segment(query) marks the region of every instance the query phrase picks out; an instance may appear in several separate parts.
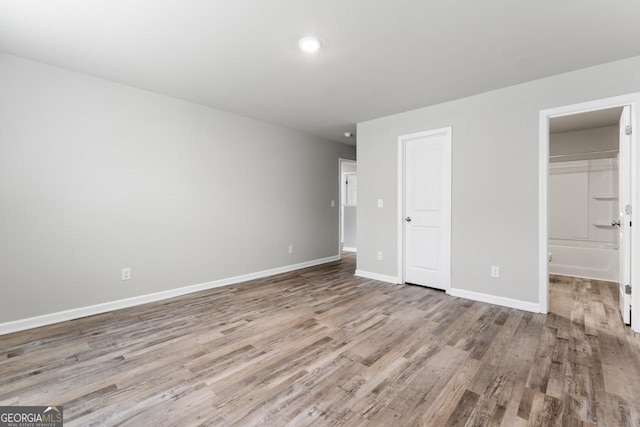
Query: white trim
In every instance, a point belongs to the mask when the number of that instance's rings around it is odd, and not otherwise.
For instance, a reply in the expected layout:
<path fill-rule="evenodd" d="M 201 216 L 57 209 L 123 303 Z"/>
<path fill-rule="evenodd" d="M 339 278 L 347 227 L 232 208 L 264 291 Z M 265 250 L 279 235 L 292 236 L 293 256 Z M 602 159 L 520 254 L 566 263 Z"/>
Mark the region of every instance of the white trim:
<path fill-rule="evenodd" d="M 549 300 L 548 277 L 548 252 L 547 245 L 548 225 L 547 210 L 549 138 L 549 129 L 548 124 L 549 118 L 629 105 L 632 107 L 632 140 L 631 157 L 632 181 L 635 185 L 638 181 L 638 167 L 640 167 L 640 154 L 638 132 L 639 134 L 638 123 L 640 123 L 640 92 L 625 95 L 543 110 L 539 113 L 539 266 L 538 270 L 539 278 L 539 304 L 541 313 L 548 313 Z M 631 256 L 631 282 L 633 287 L 632 298 L 632 329 L 636 332 L 640 332 L 640 264 L 637 256 Z M 633 208 L 631 219 L 633 223 L 640 224 L 640 185 L 636 185 L 632 190 L 632 204 Z M 631 227 L 631 254 L 640 254 L 640 227 Z"/>
<path fill-rule="evenodd" d="M 357 252 L 357 248 L 353 247 L 343 247 L 342 250 L 346 252 Z"/>
<path fill-rule="evenodd" d="M 376 280 L 380 281 L 394 284 L 398 284 L 398 278 L 394 276 L 384 275 L 376 273 L 369 272 L 361 270 L 356 270 L 354 275 L 359 277 Z"/>
<path fill-rule="evenodd" d="M 62 311 L 0 324 L 0 335 L 11 333 L 94 315 L 162 300 L 196 292 L 235 284 L 309 267 L 340 260 L 340 255 L 329 257 L 252 273 L 174 289 L 104 303 Z"/>
<path fill-rule="evenodd" d="M 402 136 L 398 138 L 398 151 L 397 158 L 398 164 L 397 168 L 398 172 L 397 181 L 397 283 L 404 283 L 404 147 L 403 137 Z"/>
<path fill-rule="evenodd" d="M 539 147 L 539 244 L 539 252 L 544 250 L 544 257 L 539 256 L 539 305 L 540 313 L 547 314 L 549 305 L 548 272 L 548 206 L 547 207 L 548 193 L 547 185 L 549 170 L 549 118 L 545 111 L 541 111 L 539 117 L 539 136 L 540 140 Z"/>
<path fill-rule="evenodd" d="M 453 296 L 481 302 L 527 311 L 536 313 L 540 312 L 540 308 L 539 304 L 520 300 L 486 294 L 460 289 L 451 288 L 447 293 Z"/>
<path fill-rule="evenodd" d="M 452 223 L 451 219 L 452 215 L 452 185 L 452 127 L 446 127 L 427 131 L 398 136 L 398 161 L 397 194 L 398 202 L 397 209 L 397 283 L 405 283 L 404 272 L 404 193 L 404 178 L 405 168 L 404 161 L 406 140 L 427 136 L 441 135 L 445 135 L 447 138 L 448 173 L 447 178 L 443 184 L 446 187 L 444 191 L 448 192 L 449 196 L 448 205 L 446 208 L 448 213 L 448 229 L 445 235 L 447 239 L 446 245 L 448 256 L 445 257 L 443 269 L 447 274 L 444 279 L 445 285 L 443 289 L 446 291 L 451 288 L 451 237 Z"/>

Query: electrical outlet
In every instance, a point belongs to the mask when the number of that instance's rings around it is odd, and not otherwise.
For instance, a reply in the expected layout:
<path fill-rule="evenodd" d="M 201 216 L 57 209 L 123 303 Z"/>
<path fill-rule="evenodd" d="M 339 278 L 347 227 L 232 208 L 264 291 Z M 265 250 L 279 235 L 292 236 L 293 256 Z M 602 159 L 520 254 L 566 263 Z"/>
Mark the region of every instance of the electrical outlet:
<path fill-rule="evenodd" d="M 125 281 L 126 280 L 130 280 L 131 276 L 131 268 L 123 268 L 121 272 L 121 280 Z"/>
<path fill-rule="evenodd" d="M 294 247 L 293 245 L 289 245 L 288 251 L 290 255 L 291 254 L 294 252 Z"/>
<path fill-rule="evenodd" d="M 383 252 L 378 252 L 377 255 L 377 260 L 379 260 L 379 261 L 383 260 Z"/>
<path fill-rule="evenodd" d="M 331 207 L 335 207 L 335 200 L 331 200 Z"/>
<path fill-rule="evenodd" d="M 500 276 L 500 270 L 499 266 L 491 266 L 491 277 L 495 278 L 499 278 Z"/>

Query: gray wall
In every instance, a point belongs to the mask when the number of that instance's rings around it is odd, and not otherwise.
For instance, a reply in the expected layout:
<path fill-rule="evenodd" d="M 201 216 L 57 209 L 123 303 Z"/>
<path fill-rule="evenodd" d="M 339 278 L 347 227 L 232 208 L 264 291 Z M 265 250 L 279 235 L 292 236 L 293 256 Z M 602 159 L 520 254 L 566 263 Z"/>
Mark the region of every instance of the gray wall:
<path fill-rule="evenodd" d="M 322 140 L 296 131 L 22 59 L 0 54 L 0 265 L 1 277 L 0 323 L 38 315 L 167 290 L 337 255 L 339 244 L 339 206 L 338 157 L 354 158 L 354 147 Z M 122 267 L 132 267 L 132 280 L 120 281 Z M 288 244 L 293 244 L 296 252 L 288 254 Z"/>
<path fill-rule="evenodd" d="M 357 248 L 357 206 L 344 206 L 344 247 L 351 248 Z"/>
<path fill-rule="evenodd" d="M 629 59 L 543 79 L 441 104 L 358 124 L 358 170 L 359 180 L 357 269 L 368 272 L 397 277 L 397 139 L 399 135 L 452 126 L 452 287 L 534 303 L 538 302 L 538 144 L 539 110 L 640 91 L 640 56 Z M 501 279 L 490 279 L 490 265 L 500 265 Z M 384 198 L 384 208 L 376 208 L 377 198 Z M 376 259 L 377 250 L 385 253 L 382 262 Z"/>

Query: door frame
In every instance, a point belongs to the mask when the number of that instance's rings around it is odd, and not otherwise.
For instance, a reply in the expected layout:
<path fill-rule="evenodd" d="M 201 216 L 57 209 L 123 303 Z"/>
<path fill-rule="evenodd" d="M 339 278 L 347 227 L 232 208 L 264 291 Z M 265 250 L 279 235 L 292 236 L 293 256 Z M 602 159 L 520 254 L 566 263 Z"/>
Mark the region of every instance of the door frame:
<path fill-rule="evenodd" d="M 546 314 L 549 309 L 548 252 L 548 185 L 549 163 L 549 120 L 552 118 L 617 107 L 631 106 L 632 110 L 631 125 L 633 130 L 631 137 L 631 181 L 637 184 L 639 176 L 637 168 L 640 163 L 640 149 L 638 149 L 638 129 L 637 125 L 640 121 L 640 92 L 629 94 L 542 110 L 539 113 L 539 278 L 539 300 L 540 312 Z M 640 332 L 640 275 L 638 257 L 631 255 L 631 282 L 633 287 L 632 298 L 632 329 L 636 332 Z M 636 185 L 632 190 L 631 200 L 632 208 L 631 221 L 640 224 L 640 185 Z M 631 254 L 638 254 L 640 250 L 640 227 L 631 227 Z"/>
<path fill-rule="evenodd" d="M 340 223 L 341 229 L 340 234 L 341 244 L 343 243 L 345 232 L 345 207 L 356 207 L 356 213 L 357 211 L 357 202 L 355 205 L 346 203 L 346 199 L 348 198 L 349 194 L 349 188 L 347 184 L 348 177 L 352 175 L 357 177 L 358 173 L 357 170 L 352 172 L 346 172 L 342 173 L 341 184 L 341 188 L 344 189 L 346 188 L 347 192 L 343 192 L 341 195 L 341 201 L 340 209 L 341 219 Z M 357 240 L 355 247 L 351 247 L 343 245 L 341 247 L 343 252 L 357 252 Z M 345 203 L 342 202 L 344 198 Z"/>
<path fill-rule="evenodd" d="M 338 213 L 338 256 L 341 260 L 342 251 L 343 229 L 344 219 L 344 215 L 342 201 L 344 197 L 343 190 L 343 176 L 342 167 L 344 163 L 353 163 L 357 166 L 357 160 L 348 159 L 339 157 L 338 173 L 339 191 L 337 203 Z"/>
<path fill-rule="evenodd" d="M 428 136 L 437 136 L 442 135 L 447 138 L 446 163 L 448 167 L 448 173 L 443 183 L 445 187 L 444 191 L 448 193 L 447 222 L 443 235 L 447 240 L 444 245 L 447 249 L 443 269 L 445 273 L 444 284 L 445 292 L 449 293 L 451 289 L 451 207 L 452 155 L 452 126 L 432 130 L 408 134 L 399 136 L 397 148 L 398 152 L 398 165 L 397 188 L 398 201 L 397 206 L 397 280 L 399 284 L 405 283 L 405 268 L 404 239 L 405 223 L 404 218 L 405 202 L 404 198 L 405 190 L 405 149 L 407 140 Z"/>

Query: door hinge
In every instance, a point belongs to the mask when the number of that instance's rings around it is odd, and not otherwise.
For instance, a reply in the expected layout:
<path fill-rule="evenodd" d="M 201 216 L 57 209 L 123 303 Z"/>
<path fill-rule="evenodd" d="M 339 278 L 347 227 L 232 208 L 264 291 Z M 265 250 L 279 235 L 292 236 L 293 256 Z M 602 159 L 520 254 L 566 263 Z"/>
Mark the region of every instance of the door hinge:
<path fill-rule="evenodd" d="M 625 135 L 631 135 L 632 133 L 632 126 L 629 125 L 625 127 Z"/>
<path fill-rule="evenodd" d="M 625 294 L 630 295 L 631 295 L 631 285 L 625 285 Z"/>

